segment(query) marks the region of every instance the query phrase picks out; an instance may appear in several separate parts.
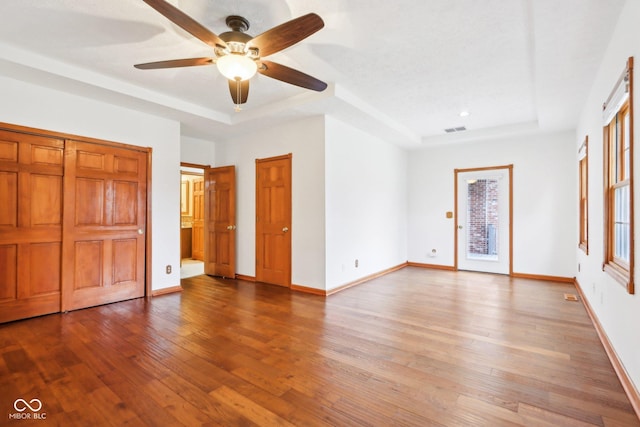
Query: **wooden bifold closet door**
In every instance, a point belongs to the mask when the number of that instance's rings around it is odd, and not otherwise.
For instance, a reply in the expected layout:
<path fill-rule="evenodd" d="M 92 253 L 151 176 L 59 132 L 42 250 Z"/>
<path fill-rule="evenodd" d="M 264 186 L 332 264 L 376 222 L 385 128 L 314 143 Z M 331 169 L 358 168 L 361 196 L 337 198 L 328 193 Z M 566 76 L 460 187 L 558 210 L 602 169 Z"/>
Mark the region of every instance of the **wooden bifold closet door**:
<path fill-rule="evenodd" d="M 62 311 L 71 310 L 144 296 L 145 289 L 146 179 L 146 153 L 131 149 L 67 140 L 65 150 L 63 253 L 62 288 Z"/>
<path fill-rule="evenodd" d="M 64 140 L 37 136 L 0 130 L 0 323 L 60 311 L 62 218 Z"/>
<path fill-rule="evenodd" d="M 108 143 L 74 141 L 43 131 L 41 136 L 26 132 L 0 129 L 0 323 L 41 315 L 140 297 L 145 295 L 147 185 L 148 149 Z"/>

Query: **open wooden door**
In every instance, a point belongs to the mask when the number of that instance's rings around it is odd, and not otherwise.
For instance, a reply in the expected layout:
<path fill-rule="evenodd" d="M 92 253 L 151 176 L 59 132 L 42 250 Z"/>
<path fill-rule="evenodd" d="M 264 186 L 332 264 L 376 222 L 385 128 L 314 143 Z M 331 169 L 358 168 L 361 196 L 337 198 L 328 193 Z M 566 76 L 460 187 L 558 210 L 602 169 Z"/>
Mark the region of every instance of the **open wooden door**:
<path fill-rule="evenodd" d="M 145 255 L 146 249 L 147 151 L 68 140 L 66 144 L 64 188 L 65 201 L 64 206 L 62 286 L 63 291 L 62 306 L 63 311 L 87 307 L 144 296 L 145 292 Z"/>
<path fill-rule="evenodd" d="M 256 159 L 256 281 L 290 287 L 291 283 L 291 235 L 290 231 L 292 214 L 291 209 L 292 154 L 266 159 Z"/>
<path fill-rule="evenodd" d="M 191 259 L 204 261 L 204 205 L 205 207 L 204 200 L 204 178 L 197 178 L 192 181 L 193 185 L 193 211 L 192 234 L 192 252 Z"/>
<path fill-rule="evenodd" d="M 204 255 L 204 274 L 231 278 L 235 278 L 235 233 L 236 228 L 235 221 L 235 166 L 226 166 L 215 168 L 205 168 L 204 185 L 204 238 L 205 242 Z"/>
<path fill-rule="evenodd" d="M 7 131 L 0 131 L 0 323 L 60 311 L 61 280 L 60 267 L 61 262 L 64 140 Z"/>

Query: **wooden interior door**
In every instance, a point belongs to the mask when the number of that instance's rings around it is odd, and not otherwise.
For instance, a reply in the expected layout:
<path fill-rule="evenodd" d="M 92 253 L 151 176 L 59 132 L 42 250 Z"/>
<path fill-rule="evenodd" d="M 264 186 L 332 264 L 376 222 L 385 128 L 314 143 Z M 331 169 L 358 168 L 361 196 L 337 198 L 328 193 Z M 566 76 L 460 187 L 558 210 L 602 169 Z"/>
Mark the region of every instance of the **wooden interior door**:
<path fill-rule="evenodd" d="M 283 156 L 256 160 L 256 281 L 290 287 L 291 283 L 291 194 L 292 154 Z"/>
<path fill-rule="evenodd" d="M 146 205 L 147 193 L 147 151 L 134 149 L 66 140 L 64 191 L 65 197 L 62 254 L 65 261 L 62 267 L 62 311 L 71 310 L 145 296 Z"/>
<path fill-rule="evenodd" d="M 193 211 L 192 234 L 192 259 L 200 260 L 204 260 L 204 203 L 204 178 L 195 178 L 192 185 L 193 191 Z"/>
<path fill-rule="evenodd" d="M 64 140 L 6 131 L 0 131 L 0 323 L 60 311 L 61 279 L 61 260 Z"/>
<path fill-rule="evenodd" d="M 235 236 L 236 232 L 235 217 L 235 166 L 226 166 L 215 168 L 206 168 L 204 179 L 204 218 L 205 256 L 204 262 L 205 274 L 224 277 L 235 278 Z"/>

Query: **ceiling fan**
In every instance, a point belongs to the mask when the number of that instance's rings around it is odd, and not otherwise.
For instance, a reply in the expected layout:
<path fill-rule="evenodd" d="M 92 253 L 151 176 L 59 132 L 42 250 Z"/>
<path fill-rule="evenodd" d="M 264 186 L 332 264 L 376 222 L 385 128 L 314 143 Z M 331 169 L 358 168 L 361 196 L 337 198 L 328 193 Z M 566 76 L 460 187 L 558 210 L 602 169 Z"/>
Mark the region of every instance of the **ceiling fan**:
<path fill-rule="evenodd" d="M 243 17 L 234 15 L 226 17 L 226 23 L 230 30 L 218 36 L 165 0 L 142 0 L 150 6 L 180 27 L 213 48 L 215 56 L 194 58 L 179 59 L 137 64 L 133 67 L 144 70 L 209 65 L 216 64 L 218 69 L 229 81 L 229 89 L 236 111 L 240 111 L 240 105 L 246 103 L 249 90 L 249 80 L 257 72 L 268 77 L 314 91 L 323 91 L 327 84 L 311 76 L 281 64 L 262 59 L 267 56 L 276 53 L 301 41 L 324 27 L 324 22 L 317 14 L 311 13 L 291 20 L 273 28 L 255 37 L 246 34 L 250 23 Z"/>

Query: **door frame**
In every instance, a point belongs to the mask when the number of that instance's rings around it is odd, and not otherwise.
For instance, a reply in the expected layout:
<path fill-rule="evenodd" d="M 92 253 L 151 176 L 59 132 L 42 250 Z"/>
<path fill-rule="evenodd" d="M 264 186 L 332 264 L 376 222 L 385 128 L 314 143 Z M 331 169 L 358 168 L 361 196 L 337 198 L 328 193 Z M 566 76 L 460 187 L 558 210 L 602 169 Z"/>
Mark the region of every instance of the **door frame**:
<path fill-rule="evenodd" d="M 204 177 L 204 173 L 205 169 L 210 168 L 212 167 L 209 165 L 200 164 L 185 162 L 180 162 L 180 168 L 184 167 L 197 169 L 201 169 L 202 171 L 202 177 Z M 180 218 L 182 217 L 182 213 L 180 207 L 180 199 L 178 202 L 178 210 L 180 214 Z M 181 170 L 180 171 L 180 178 L 181 178 L 183 174 L 192 174 L 189 172 L 185 172 Z M 182 256 L 179 263 L 180 269 L 182 266 Z M 197 173 L 193 173 L 194 175 Z"/>
<path fill-rule="evenodd" d="M 152 298 L 152 211 L 151 207 L 152 205 L 152 164 L 153 150 L 150 146 L 146 148 L 147 154 L 147 195 L 146 202 L 147 200 L 146 218 L 145 235 L 146 239 L 145 258 L 145 298 Z"/>
<path fill-rule="evenodd" d="M 458 239 L 459 225 L 458 202 L 458 177 L 459 173 L 476 172 L 483 172 L 495 170 L 507 170 L 509 178 L 509 186 L 508 190 L 509 200 L 508 212 L 509 210 L 508 239 L 508 252 L 509 260 L 508 275 L 513 277 L 513 164 L 506 165 L 482 167 L 458 169 L 454 169 L 454 210 L 455 214 L 454 225 L 454 270 L 458 271 Z"/>
<path fill-rule="evenodd" d="M 190 163 L 181 162 L 180 165 L 181 169 L 180 170 L 181 185 L 183 183 L 182 178 L 185 175 L 193 177 L 199 177 L 204 179 L 205 169 L 210 168 L 210 166 L 198 165 Z M 186 171 L 182 170 L 183 167 L 197 169 L 201 169 L 201 172 L 190 171 Z M 193 189 L 190 189 L 190 194 L 186 197 L 194 198 L 193 193 Z M 181 224 L 182 222 L 182 217 L 184 213 L 180 208 Z M 182 201 L 182 188 L 181 186 L 180 197 L 181 197 L 180 204 Z M 180 263 L 180 267 L 182 267 L 182 254 L 181 256 Z M 182 250 L 182 241 L 181 243 L 181 252 Z"/>

